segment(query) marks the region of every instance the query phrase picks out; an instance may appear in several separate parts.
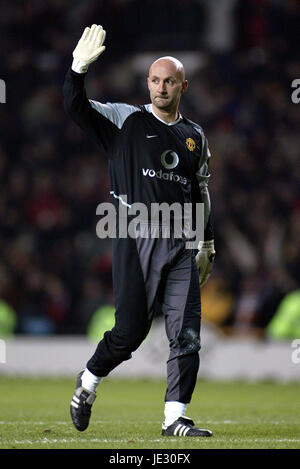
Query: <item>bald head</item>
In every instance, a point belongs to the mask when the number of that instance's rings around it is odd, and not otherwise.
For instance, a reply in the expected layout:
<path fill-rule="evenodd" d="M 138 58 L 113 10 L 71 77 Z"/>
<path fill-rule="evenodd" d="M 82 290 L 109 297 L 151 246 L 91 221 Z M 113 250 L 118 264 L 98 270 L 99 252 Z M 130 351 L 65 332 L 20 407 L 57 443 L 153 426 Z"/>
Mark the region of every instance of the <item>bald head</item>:
<path fill-rule="evenodd" d="M 184 81 L 185 79 L 185 72 L 183 64 L 177 59 L 171 56 L 166 56 L 159 58 L 152 63 L 149 70 L 149 76 L 154 73 L 157 69 L 161 68 L 167 70 L 171 74 L 177 76 L 179 80 Z"/>
<path fill-rule="evenodd" d="M 153 110 L 158 116 L 169 122 L 176 119 L 178 115 L 178 109 L 182 93 L 186 90 L 188 84 L 185 78 L 185 73 L 183 64 L 176 58 L 170 56 L 166 56 L 158 59 L 153 62 L 149 69 L 148 84 Z"/>

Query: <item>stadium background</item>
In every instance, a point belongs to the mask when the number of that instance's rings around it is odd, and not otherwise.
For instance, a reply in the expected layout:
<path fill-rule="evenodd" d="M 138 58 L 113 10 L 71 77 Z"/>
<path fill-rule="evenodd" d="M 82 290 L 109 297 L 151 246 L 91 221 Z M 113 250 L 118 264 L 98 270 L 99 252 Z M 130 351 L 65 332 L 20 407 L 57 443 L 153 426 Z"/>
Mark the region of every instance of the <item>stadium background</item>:
<path fill-rule="evenodd" d="M 72 62 L 72 52 L 85 26 L 95 23 L 102 24 L 107 32 L 107 50 L 89 70 L 87 83 L 88 97 L 105 102 L 147 103 L 146 74 L 150 62 L 165 53 L 176 56 L 184 61 L 190 86 L 182 101 L 181 112 L 202 126 L 208 138 L 212 154 L 210 192 L 212 201 L 217 255 L 213 275 L 203 290 L 203 318 L 219 327 L 229 336 L 250 334 L 259 340 L 268 338 L 268 326 L 286 295 L 300 289 L 300 187 L 299 144 L 300 106 L 291 101 L 291 80 L 300 78 L 299 39 L 300 2 L 296 0 L 158 0 L 135 0 L 83 1 L 65 0 L 13 2 L 2 0 L 1 7 L 0 77 L 6 82 L 6 104 L 0 104 L 0 311 L 1 337 L 12 331 L 18 335 L 85 335 L 96 310 L 113 302 L 111 276 L 111 242 L 96 239 L 96 206 L 109 198 L 106 155 L 70 121 L 63 109 L 62 89 L 65 72 Z M 300 337 L 294 328 L 285 338 Z"/>

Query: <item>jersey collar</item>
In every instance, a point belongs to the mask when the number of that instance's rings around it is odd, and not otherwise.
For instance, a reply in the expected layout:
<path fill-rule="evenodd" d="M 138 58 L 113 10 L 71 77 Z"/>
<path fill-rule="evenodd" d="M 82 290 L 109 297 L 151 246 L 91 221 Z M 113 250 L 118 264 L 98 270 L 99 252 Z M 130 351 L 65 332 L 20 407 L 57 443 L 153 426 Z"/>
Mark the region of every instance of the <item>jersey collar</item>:
<path fill-rule="evenodd" d="M 179 112 L 179 115 L 177 119 L 175 121 L 171 122 L 170 123 L 165 121 L 156 115 L 154 111 L 153 112 L 152 104 L 149 104 L 145 106 L 148 112 L 152 113 L 154 117 L 166 125 L 171 126 L 176 124 L 182 120 L 182 116 Z"/>

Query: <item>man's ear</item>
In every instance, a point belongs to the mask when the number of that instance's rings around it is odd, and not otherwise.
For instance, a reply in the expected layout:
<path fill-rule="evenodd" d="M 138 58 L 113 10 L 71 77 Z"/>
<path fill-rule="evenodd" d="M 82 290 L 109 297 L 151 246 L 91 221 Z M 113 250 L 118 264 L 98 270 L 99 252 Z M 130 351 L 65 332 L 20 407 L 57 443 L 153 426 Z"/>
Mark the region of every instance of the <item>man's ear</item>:
<path fill-rule="evenodd" d="M 185 79 L 182 85 L 182 93 L 184 93 L 188 87 L 188 81 L 186 80 Z"/>
<path fill-rule="evenodd" d="M 149 85 L 150 78 L 148 76 L 147 78 L 147 82 L 148 90 L 150 90 Z"/>

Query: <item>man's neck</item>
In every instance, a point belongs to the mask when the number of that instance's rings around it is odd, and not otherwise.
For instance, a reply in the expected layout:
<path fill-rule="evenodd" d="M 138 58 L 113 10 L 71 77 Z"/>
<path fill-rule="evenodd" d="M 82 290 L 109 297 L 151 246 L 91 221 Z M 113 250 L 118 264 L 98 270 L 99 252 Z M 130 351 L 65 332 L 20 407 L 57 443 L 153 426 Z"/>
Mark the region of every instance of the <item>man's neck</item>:
<path fill-rule="evenodd" d="M 156 108 L 152 103 L 152 112 L 160 119 L 167 123 L 172 123 L 176 121 L 179 117 L 179 113 L 177 108 L 173 111 L 167 111 Z"/>

